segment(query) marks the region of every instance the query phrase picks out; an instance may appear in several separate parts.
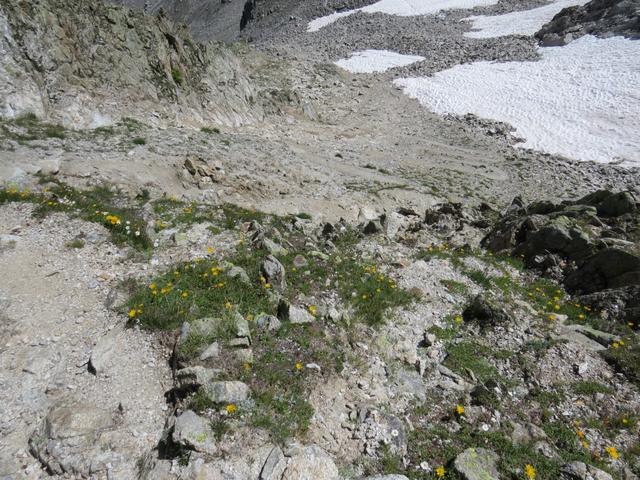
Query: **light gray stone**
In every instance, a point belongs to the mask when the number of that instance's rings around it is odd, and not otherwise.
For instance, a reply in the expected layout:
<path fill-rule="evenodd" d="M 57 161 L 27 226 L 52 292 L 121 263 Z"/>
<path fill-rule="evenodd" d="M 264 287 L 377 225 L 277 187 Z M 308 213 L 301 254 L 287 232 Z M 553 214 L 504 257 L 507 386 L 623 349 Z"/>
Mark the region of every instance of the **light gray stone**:
<path fill-rule="evenodd" d="M 339 480 L 340 476 L 337 467 L 329 455 L 318 446 L 308 446 L 300 448 L 293 454 L 283 475 L 281 480 Z"/>
<path fill-rule="evenodd" d="M 276 446 L 270 452 L 260 473 L 259 480 L 280 480 L 284 471 L 285 471 L 287 465 L 287 461 L 280 447 Z"/>
<path fill-rule="evenodd" d="M 269 331 L 273 331 L 278 330 L 281 326 L 281 322 L 277 317 L 270 315 L 262 315 L 257 318 L 256 323 L 259 328 L 265 330 Z"/>
<path fill-rule="evenodd" d="M 215 403 L 238 403 L 247 400 L 250 392 L 249 388 L 245 383 L 237 381 L 213 381 L 202 386 L 202 390 L 209 399 Z"/>
<path fill-rule="evenodd" d="M 220 347 L 218 342 L 215 342 L 211 344 L 200 354 L 199 359 L 203 361 L 211 359 L 216 358 L 219 356 L 220 352 Z"/>
<path fill-rule="evenodd" d="M 286 285 L 285 276 L 285 270 L 283 265 L 272 255 L 268 255 L 262 264 L 261 271 L 267 282 L 277 289 L 284 289 Z"/>
<path fill-rule="evenodd" d="M 199 416 L 193 411 L 187 410 L 176 418 L 172 437 L 174 442 L 192 450 L 212 455 L 216 452 L 217 448 L 213 431 L 208 420 Z"/>

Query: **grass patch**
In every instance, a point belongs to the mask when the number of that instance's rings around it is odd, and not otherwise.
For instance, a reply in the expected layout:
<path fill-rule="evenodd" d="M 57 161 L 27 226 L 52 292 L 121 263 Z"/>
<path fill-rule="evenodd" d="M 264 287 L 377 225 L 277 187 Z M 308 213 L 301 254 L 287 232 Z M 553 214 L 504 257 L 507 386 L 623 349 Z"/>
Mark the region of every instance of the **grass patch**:
<path fill-rule="evenodd" d="M 581 395 L 591 395 L 599 393 L 606 394 L 611 394 L 615 391 L 610 387 L 601 383 L 594 381 L 581 381 L 575 383 L 571 385 L 571 389 L 574 394 Z"/>
<path fill-rule="evenodd" d="M 16 141 L 21 144 L 27 144 L 32 141 L 51 138 L 66 139 L 66 130 L 62 125 L 48 123 L 40 121 L 35 114 L 27 113 L 14 119 L 0 120 L 0 133 L 5 138 Z"/>
<path fill-rule="evenodd" d="M 479 381 L 483 383 L 490 379 L 496 379 L 498 371 L 489 361 L 490 358 L 494 358 L 499 354 L 488 347 L 472 341 L 467 341 L 456 344 L 452 344 L 447 347 L 447 356 L 443 364 L 455 372 L 468 378 L 470 377 L 469 371 L 471 371 Z"/>
<path fill-rule="evenodd" d="M 617 348 L 610 348 L 602 352 L 602 355 L 606 361 L 625 376 L 629 380 L 640 387 L 640 345 L 637 332 L 627 338 L 622 345 L 618 344 Z"/>
<path fill-rule="evenodd" d="M 151 330 L 169 330 L 177 328 L 184 322 L 204 317 L 222 317 L 234 309 L 244 316 L 255 316 L 263 312 L 272 313 L 275 309 L 266 290 L 259 280 L 259 263 L 254 251 L 242 246 L 237 254 L 229 259 L 233 263 L 244 267 L 251 280 L 247 285 L 239 276 L 229 276 L 229 266 L 221 265 L 213 259 L 206 259 L 178 264 L 168 272 L 153 279 L 150 284 L 139 289 L 131 298 L 128 303 L 131 318 L 139 322 L 142 326 Z"/>
<path fill-rule="evenodd" d="M 172 68 L 171 73 L 173 81 L 178 85 L 182 85 L 182 84 L 184 80 L 182 72 L 179 68 Z"/>
<path fill-rule="evenodd" d="M 80 238 L 76 238 L 76 239 L 70 241 L 66 243 L 66 247 L 72 249 L 80 249 L 84 247 L 85 246 L 85 242 L 84 240 Z"/>
<path fill-rule="evenodd" d="M 111 240 L 116 244 L 126 244 L 142 250 L 151 248 L 151 242 L 145 231 L 146 225 L 136 209 L 126 206 L 125 199 L 105 187 L 96 187 L 90 190 L 80 191 L 51 178 L 43 177 L 40 183 L 48 183 L 52 185 L 41 193 L 36 193 L 25 190 L 21 191 L 15 188 L 0 189 L 0 204 L 7 202 L 24 201 L 35 203 L 36 207 L 33 214 L 36 218 L 41 218 L 53 213 L 60 212 L 92 222 L 101 224 L 108 229 L 111 235 Z"/>
<path fill-rule="evenodd" d="M 133 139 L 132 142 L 135 145 L 146 145 L 146 139 L 142 137 L 137 137 Z"/>
<path fill-rule="evenodd" d="M 220 134 L 220 129 L 216 127 L 202 127 L 201 130 L 203 133 L 212 134 Z"/>

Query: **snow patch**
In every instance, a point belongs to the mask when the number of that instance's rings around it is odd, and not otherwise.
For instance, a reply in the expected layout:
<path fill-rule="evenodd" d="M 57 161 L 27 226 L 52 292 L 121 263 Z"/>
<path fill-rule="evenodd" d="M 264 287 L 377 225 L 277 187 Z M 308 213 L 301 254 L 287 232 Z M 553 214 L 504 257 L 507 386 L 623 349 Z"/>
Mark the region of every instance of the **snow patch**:
<path fill-rule="evenodd" d="M 464 36 L 472 38 L 488 38 L 505 36 L 510 35 L 525 35 L 532 36 L 538 31 L 558 13 L 564 8 L 579 5 L 583 5 L 590 0 L 560 0 L 541 7 L 529 10 L 513 12 L 496 16 L 473 16 L 465 18 L 461 21 L 468 21 L 472 22 L 473 31 L 464 33 Z"/>
<path fill-rule="evenodd" d="M 366 50 L 359 52 L 355 52 L 347 59 L 342 59 L 335 62 L 336 65 L 352 73 L 368 73 L 383 72 L 391 68 L 408 65 L 425 59 L 424 57 L 411 55 L 405 55 L 390 51 L 384 50 Z"/>
<path fill-rule="evenodd" d="M 619 37 L 601 39 L 591 36 L 585 36 L 563 47 L 539 48 L 542 59 L 534 62 L 514 62 L 502 63 L 480 62 L 456 66 L 429 77 L 399 79 L 394 82 L 407 94 L 437 113 L 462 115 L 472 113 L 478 116 L 511 124 L 516 130 L 516 135 L 527 140 L 518 146 L 587 161 L 606 162 L 619 161 L 627 165 L 640 165 L 640 96 L 637 88 L 640 83 L 640 42 Z"/>
<path fill-rule="evenodd" d="M 499 2 L 497 0 L 380 0 L 380 1 L 362 8 L 340 12 L 336 12 L 326 16 L 315 19 L 308 24 L 307 32 L 315 32 L 328 25 L 335 22 L 340 18 L 348 16 L 360 11 L 366 13 L 382 13 L 400 16 L 416 16 L 433 14 L 443 10 L 456 9 L 470 9 L 475 7 L 493 5 Z"/>

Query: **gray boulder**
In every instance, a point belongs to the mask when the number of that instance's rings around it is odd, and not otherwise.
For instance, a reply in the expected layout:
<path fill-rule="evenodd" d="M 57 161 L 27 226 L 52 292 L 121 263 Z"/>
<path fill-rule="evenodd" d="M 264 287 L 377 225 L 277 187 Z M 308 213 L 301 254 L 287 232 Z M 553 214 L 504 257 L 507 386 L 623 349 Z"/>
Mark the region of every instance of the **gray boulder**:
<path fill-rule="evenodd" d="M 263 262 L 261 268 L 262 274 L 268 283 L 270 283 L 274 288 L 282 290 L 286 287 L 285 274 L 285 270 L 283 265 L 273 255 L 269 255 Z"/>
<path fill-rule="evenodd" d="M 189 410 L 182 413 L 175 421 L 172 436 L 174 442 L 188 449 L 207 454 L 212 455 L 216 452 L 217 448 L 213 431 L 208 420 L 197 415 L 195 412 Z"/>

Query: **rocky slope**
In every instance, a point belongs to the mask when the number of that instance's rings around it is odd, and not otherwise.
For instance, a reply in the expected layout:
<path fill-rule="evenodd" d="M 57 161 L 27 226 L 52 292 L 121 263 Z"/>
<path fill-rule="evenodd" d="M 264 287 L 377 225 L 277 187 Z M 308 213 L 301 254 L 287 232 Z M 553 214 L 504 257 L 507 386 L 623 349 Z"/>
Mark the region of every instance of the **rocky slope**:
<path fill-rule="evenodd" d="M 0 120 L 0 403 L 0 479 L 286 480 L 423 480 L 444 479 L 633 480 L 640 476 L 640 388 L 638 322 L 640 311 L 640 170 L 585 162 L 515 148 L 509 126 L 472 117 L 438 117 L 390 86 L 390 80 L 412 68 L 425 74 L 465 60 L 535 59 L 535 40 L 524 37 L 478 41 L 464 37 L 466 10 L 423 17 L 353 16 L 314 34 L 306 34 L 307 19 L 365 1 L 257 1 L 242 36 L 253 37 L 262 52 L 241 44 L 199 46 L 167 19 L 180 14 L 194 28 L 242 2 L 210 2 L 203 18 L 196 18 L 195 2 L 145 2 L 150 15 L 92 1 L 1 2 L 0 95 L 5 115 Z M 326 62 L 355 49 L 388 45 L 433 52 L 425 63 L 377 75 L 351 75 Z M 520 2 L 504 0 L 474 13 L 504 13 Z M 232 31 L 238 28 L 238 8 L 228 21 Z"/>
<path fill-rule="evenodd" d="M 43 177 L 28 189 L 0 189 L 1 259 L 12 273 L 1 280 L 6 315 L 2 355 L 8 417 L 0 446 L 2 474 L 11 478 L 45 478 L 38 464 L 55 477 L 178 479 L 418 479 L 445 478 L 634 479 L 639 471 L 637 410 L 639 406 L 637 315 L 639 205 L 634 193 L 599 192 L 567 204 L 516 202 L 501 215 L 489 207 L 471 208 L 446 203 L 421 212 L 405 207 L 379 216 L 363 208 L 359 223 L 317 221 L 307 215 L 276 217 L 227 205 L 215 206 L 170 198 L 132 199 L 107 185 L 82 191 L 66 186 L 60 177 Z M 48 282 L 41 304 L 25 299 L 36 282 Z M 598 264 L 602 255 L 626 255 L 623 262 Z"/>
<path fill-rule="evenodd" d="M 229 47 L 213 44 L 204 46 L 193 43 L 186 31 L 175 28 L 167 18 L 146 16 L 139 12 L 107 6 L 100 2 L 41 0 L 37 2 L 9 1 L 0 5 L 0 26 L 4 32 L 0 42 L 1 114 L 5 117 L 15 117 L 27 112 L 76 128 L 109 125 L 125 117 L 139 118 L 157 125 L 177 124 L 186 125 L 201 125 L 214 123 L 236 125 L 261 119 L 263 115 L 260 100 L 241 62 Z"/>

